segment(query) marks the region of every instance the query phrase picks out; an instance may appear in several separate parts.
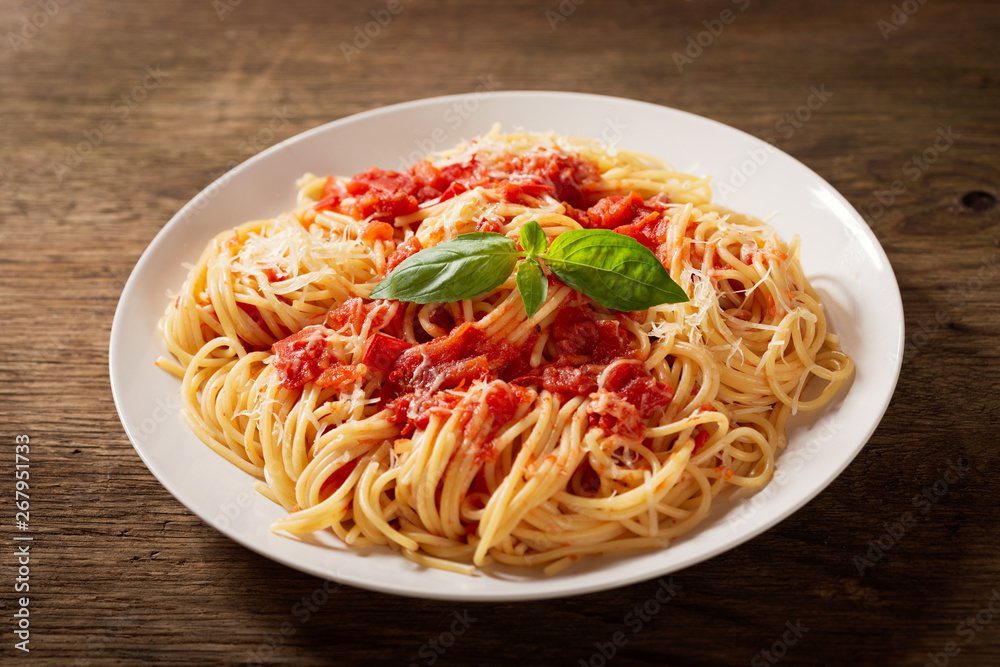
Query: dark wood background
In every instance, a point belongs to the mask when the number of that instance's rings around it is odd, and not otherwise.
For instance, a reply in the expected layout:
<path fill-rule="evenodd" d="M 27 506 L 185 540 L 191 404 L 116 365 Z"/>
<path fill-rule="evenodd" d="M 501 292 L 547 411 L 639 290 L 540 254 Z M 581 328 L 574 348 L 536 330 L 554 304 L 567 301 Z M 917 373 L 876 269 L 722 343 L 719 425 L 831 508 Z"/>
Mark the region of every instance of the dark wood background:
<path fill-rule="evenodd" d="M 602 665 L 597 646 L 625 629 L 629 641 L 608 664 L 745 664 L 1000 665 L 1000 617 L 988 608 L 999 588 L 998 361 L 1000 216 L 994 202 L 1000 182 L 1000 20 L 994 2 L 916 0 L 822 3 L 754 0 L 695 2 L 411 2 L 349 63 L 340 49 L 387 1 L 346 2 L 7 0 L 0 2 L 0 422 L 2 426 L 0 573 L 2 661 L 61 665 L 148 664 L 431 664 L 432 640 L 447 631 L 456 611 L 477 619 L 434 664 Z M 292 609 L 324 584 L 239 547 L 188 512 L 146 470 L 123 432 L 112 402 L 107 371 L 108 335 L 119 292 L 144 247 L 180 207 L 219 174 L 254 151 L 322 123 L 375 107 L 417 98 L 474 90 L 488 76 L 501 88 L 585 91 L 645 100 L 701 114 L 768 139 L 821 174 L 864 213 L 892 260 L 906 309 L 907 353 L 896 394 L 879 429 L 853 464 L 818 498 L 766 535 L 673 577 L 683 590 L 635 635 L 623 623 L 627 613 L 651 597 L 657 582 L 567 599 L 515 604 L 461 604 L 412 600 L 343 587 L 306 620 Z M 20 433 L 31 439 L 30 654 L 14 650 L 13 444 Z M 734 20 L 688 64 L 674 61 L 727 8 Z M 782 119 L 805 104 L 813 86 L 833 95 L 798 128 Z M 860 574 L 855 561 L 881 539 L 885 552 Z M 259 139 L 276 108 L 289 117 L 273 136 Z M 887 530 L 909 510 L 915 520 L 896 538 Z M 782 645 L 787 622 L 808 629 L 792 643 Z M 147 90 L 131 109 L 120 101 L 146 80 Z M 969 466 L 957 481 L 944 482 L 950 463 Z M 934 501 L 921 510 L 913 501 L 927 487 Z M 950 146 L 934 140 L 949 127 L 955 138 Z"/>

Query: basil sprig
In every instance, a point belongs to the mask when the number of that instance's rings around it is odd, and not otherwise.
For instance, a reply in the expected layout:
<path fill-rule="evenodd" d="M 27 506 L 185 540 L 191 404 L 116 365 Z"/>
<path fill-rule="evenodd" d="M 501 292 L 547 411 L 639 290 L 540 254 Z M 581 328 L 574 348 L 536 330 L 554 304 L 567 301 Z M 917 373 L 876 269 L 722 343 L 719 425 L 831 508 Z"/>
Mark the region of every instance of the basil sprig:
<path fill-rule="evenodd" d="M 522 227 L 519 238 L 523 253 L 518 251 L 517 244 L 502 234 L 487 232 L 468 233 L 418 252 L 405 260 L 372 290 L 370 297 L 406 301 L 422 304 L 463 300 L 486 293 L 502 285 L 517 265 L 515 281 L 528 316 L 534 314 L 546 298 L 548 284 L 540 259 L 562 282 L 608 308 L 621 311 L 644 310 L 660 304 L 686 302 L 688 298 L 652 252 L 632 238 L 607 230 L 576 229 L 560 234 L 549 246 L 544 231 L 535 220 Z"/>
<path fill-rule="evenodd" d="M 561 281 L 608 308 L 623 311 L 644 310 L 663 303 L 688 302 L 686 294 L 672 279 L 662 264 L 650 250 L 632 238 L 609 230 L 576 229 L 561 234 L 552 243 L 545 255 L 546 264 Z"/>
<path fill-rule="evenodd" d="M 370 293 L 370 298 L 377 298 L 412 302 L 420 304 L 456 301 L 471 298 L 495 289 L 509 277 L 519 258 L 515 242 L 500 234 L 489 232 L 474 232 L 460 235 L 453 240 L 421 250 L 400 263 L 387 278 L 381 281 Z"/>
<path fill-rule="evenodd" d="M 524 250 L 526 257 L 518 266 L 516 277 L 517 288 L 522 297 L 524 308 L 528 317 L 532 316 L 546 299 L 548 283 L 537 257 L 545 253 L 548 241 L 544 231 L 536 221 L 531 221 L 521 227 L 519 238 L 521 246 Z"/>

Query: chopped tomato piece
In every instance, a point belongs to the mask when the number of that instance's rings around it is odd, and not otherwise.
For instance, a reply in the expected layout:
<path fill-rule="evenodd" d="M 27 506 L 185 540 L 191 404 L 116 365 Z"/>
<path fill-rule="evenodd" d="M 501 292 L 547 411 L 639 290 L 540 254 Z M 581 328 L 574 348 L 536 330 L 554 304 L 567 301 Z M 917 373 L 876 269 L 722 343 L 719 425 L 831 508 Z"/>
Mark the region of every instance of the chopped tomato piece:
<path fill-rule="evenodd" d="M 369 307 L 361 297 L 354 297 L 346 301 L 337 308 L 328 312 L 325 318 L 325 325 L 329 328 L 335 331 L 339 331 L 349 324 L 355 334 L 360 333 L 366 319 Z"/>
<path fill-rule="evenodd" d="M 367 340 L 363 354 L 363 362 L 371 371 L 388 371 L 393 368 L 397 360 L 404 352 L 413 346 L 409 343 L 377 332 Z"/>
<path fill-rule="evenodd" d="M 362 377 L 357 366 L 353 364 L 338 363 L 325 369 L 315 380 L 316 385 L 323 387 L 329 387 L 339 389 L 354 382 Z"/>
<path fill-rule="evenodd" d="M 389 273 L 401 263 L 424 248 L 418 238 L 415 234 L 398 246 L 392 254 L 390 254 L 386 261 L 386 273 Z"/>
<path fill-rule="evenodd" d="M 499 216 L 486 216 L 476 223 L 476 231 L 484 232 L 502 233 L 503 218 Z"/>
<path fill-rule="evenodd" d="M 660 213 L 655 211 L 645 214 L 632 223 L 619 226 L 614 229 L 615 232 L 633 238 L 654 252 L 665 242 L 668 220 L 661 218 Z"/>
<path fill-rule="evenodd" d="M 401 192 L 387 192 L 376 190 L 365 193 L 356 198 L 355 202 L 348 212 L 357 219 L 363 219 L 373 216 L 382 219 L 392 219 L 412 213 L 419 209 L 419 202 L 414 196 Z"/>
<path fill-rule="evenodd" d="M 321 199 L 314 204 L 313 209 L 318 211 L 328 209 L 335 209 L 341 201 L 349 196 L 347 189 L 344 184 L 332 176 L 328 176 L 325 182 Z"/>
<path fill-rule="evenodd" d="M 617 394 L 604 390 L 599 390 L 595 398 L 587 407 L 591 426 L 598 426 L 606 432 L 618 435 L 624 438 L 635 440 L 642 440 L 645 435 L 645 426 L 636 407 Z"/>
<path fill-rule="evenodd" d="M 667 406 L 673 398 L 674 392 L 672 388 L 657 381 L 638 363 L 618 363 L 608 369 L 605 378 L 603 388 L 621 396 L 630 403 L 636 406 L 642 418 L 646 419 L 650 417 L 657 408 Z"/>
<path fill-rule="evenodd" d="M 550 392 L 564 396 L 587 396 L 598 389 L 597 377 L 601 370 L 601 366 L 590 366 L 578 367 L 562 364 L 549 364 L 519 377 L 512 381 L 516 384 L 530 386 L 537 386 Z"/>
<path fill-rule="evenodd" d="M 498 185 L 496 189 L 503 201 L 529 206 L 536 205 L 538 197 L 553 191 L 554 187 L 548 184 L 528 182 L 516 182 L 508 181 Z"/>
<path fill-rule="evenodd" d="M 613 229 L 621 225 L 629 223 L 642 213 L 643 200 L 637 192 L 633 191 L 628 195 L 611 196 L 603 198 L 587 210 L 590 228 Z"/>
<path fill-rule="evenodd" d="M 290 274 L 285 271 L 280 267 L 273 265 L 263 269 L 264 274 L 265 274 L 270 282 L 277 282 L 285 280 L 290 277 Z"/>
<path fill-rule="evenodd" d="M 552 331 L 552 336 L 560 356 L 555 362 L 577 365 L 591 360 L 595 363 L 607 363 L 613 359 L 625 355 L 630 351 L 628 333 L 616 320 L 597 321 L 593 310 L 585 306 L 571 306 L 562 309 L 557 313 Z"/>
<path fill-rule="evenodd" d="M 385 222 L 373 221 L 367 224 L 361 234 L 362 239 L 371 243 L 378 241 L 386 242 L 392 240 L 394 232 L 393 226 Z"/>
<path fill-rule="evenodd" d="M 444 192 L 440 196 L 440 201 L 445 201 L 450 199 L 471 189 L 466 185 L 458 181 L 454 181 L 448 185 Z"/>
<path fill-rule="evenodd" d="M 325 327 L 317 325 L 307 327 L 296 333 L 273 344 L 272 349 L 274 355 L 271 364 L 278 374 L 283 384 L 290 389 L 295 389 L 312 380 L 329 367 L 334 359 L 334 354 L 325 337 Z"/>

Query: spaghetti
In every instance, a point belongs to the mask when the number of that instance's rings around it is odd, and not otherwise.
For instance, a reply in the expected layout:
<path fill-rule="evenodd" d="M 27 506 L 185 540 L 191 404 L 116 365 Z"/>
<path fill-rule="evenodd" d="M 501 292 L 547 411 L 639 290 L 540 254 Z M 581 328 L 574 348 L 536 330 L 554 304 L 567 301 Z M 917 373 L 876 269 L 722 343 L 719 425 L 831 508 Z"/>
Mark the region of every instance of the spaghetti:
<path fill-rule="evenodd" d="M 493 562 L 559 571 L 584 555 L 662 547 L 707 517 L 714 498 L 729 488 L 761 489 L 771 479 L 789 415 L 824 406 L 854 369 L 829 330 L 820 300 L 801 271 L 797 238 L 787 245 L 761 221 L 713 206 L 708 180 L 679 173 L 655 158 L 582 139 L 494 131 L 401 173 L 372 169 L 352 178 L 304 176 L 298 183 L 298 204 L 292 212 L 230 229 L 211 240 L 159 325 L 173 359 L 156 363 L 182 379 L 183 419 L 210 448 L 260 480 L 258 490 L 290 511 L 273 528 L 300 535 L 331 528 L 347 545 L 386 545 L 421 564 L 467 573 Z M 528 318 L 512 277 L 490 293 L 458 302 L 422 305 L 366 298 L 374 286 L 410 255 L 470 231 L 494 231 L 517 240 L 520 228 L 536 220 L 550 241 L 565 231 L 582 227 L 611 229 L 632 237 L 653 251 L 691 300 L 627 314 L 606 309 L 550 276 L 546 301 Z M 810 378 L 821 386 L 804 393 Z"/>

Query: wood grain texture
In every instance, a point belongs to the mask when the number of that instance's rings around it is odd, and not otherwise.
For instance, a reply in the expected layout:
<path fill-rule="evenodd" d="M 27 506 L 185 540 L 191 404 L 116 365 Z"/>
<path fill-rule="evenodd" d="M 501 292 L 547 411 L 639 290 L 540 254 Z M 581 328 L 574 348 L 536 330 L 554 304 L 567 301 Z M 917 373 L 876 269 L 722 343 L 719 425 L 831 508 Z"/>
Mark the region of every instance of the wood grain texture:
<path fill-rule="evenodd" d="M 877 22 L 892 20 L 893 2 L 802 3 L 755 0 L 663 3 L 586 0 L 553 29 L 545 13 L 560 3 L 412 2 L 349 63 L 338 48 L 386 2 L 238 2 L 220 18 L 212 0 L 161 3 L 91 2 L 44 2 L 3 0 L 0 4 L 0 412 L 5 468 L 1 471 L 2 662 L 13 664 L 12 464 L 14 435 L 30 433 L 32 444 L 31 654 L 21 658 L 44 665 L 227 664 L 430 664 L 425 647 L 464 610 L 477 620 L 435 664 L 578 665 L 621 629 L 629 633 L 614 665 L 771 664 L 759 653 L 781 639 L 788 621 L 809 628 L 778 662 L 784 665 L 923 665 L 953 641 L 960 652 L 950 664 L 1000 665 L 1000 623 L 994 615 L 969 637 L 958 625 L 984 608 L 1000 585 L 1000 482 L 998 478 L 1000 209 L 991 205 L 1000 187 L 1000 22 L 994 2 L 933 0 L 899 2 L 917 11 L 885 39 Z M 325 122 L 389 103 L 474 90 L 482 77 L 492 77 L 499 89 L 557 89 L 617 95 L 682 108 L 770 140 L 826 178 L 865 214 L 891 259 L 904 297 L 908 351 L 894 399 L 881 425 L 856 461 L 819 497 L 773 530 L 738 548 L 673 576 L 682 591 L 635 634 L 623 625 L 625 616 L 655 593 L 656 581 L 577 598 L 518 604 L 470 604 L 409 600 L 343 587 L 327 595 L 323 582 L 271 562 L 226 539 L 175 501 L 146 470 L 122 430 L 111 399 L 107 368 L 108 335 L 117 298 L 131 268 L 153 236 L 187 200 L 247 154 Z M 970 469 L 861 577 L 853 561 L 961 457 Z M 672 55 L 727 8 L 736 19 L 680 72 Z M 933 146 L 939 129 L 951 127 L 955 142 L 915 175 L 909 160 Z M 822 86 L 833 94 L 801 127 L 781 122 Z M 57 167 L 88 135 L 96 144 L 70 172 Z M 329 599 L 305 620 L 292 609 L 312 595 Z M 255 139 L 278 109 L 288 118 L 268 139 Z M 138 87 L 144 98 L 123 119 L 121 101 Z M 896 180 L 905 187 L 883 211 L 878 199 Z M 148 67 L 163 74 L 157 85 L 142 89 Z"/>

